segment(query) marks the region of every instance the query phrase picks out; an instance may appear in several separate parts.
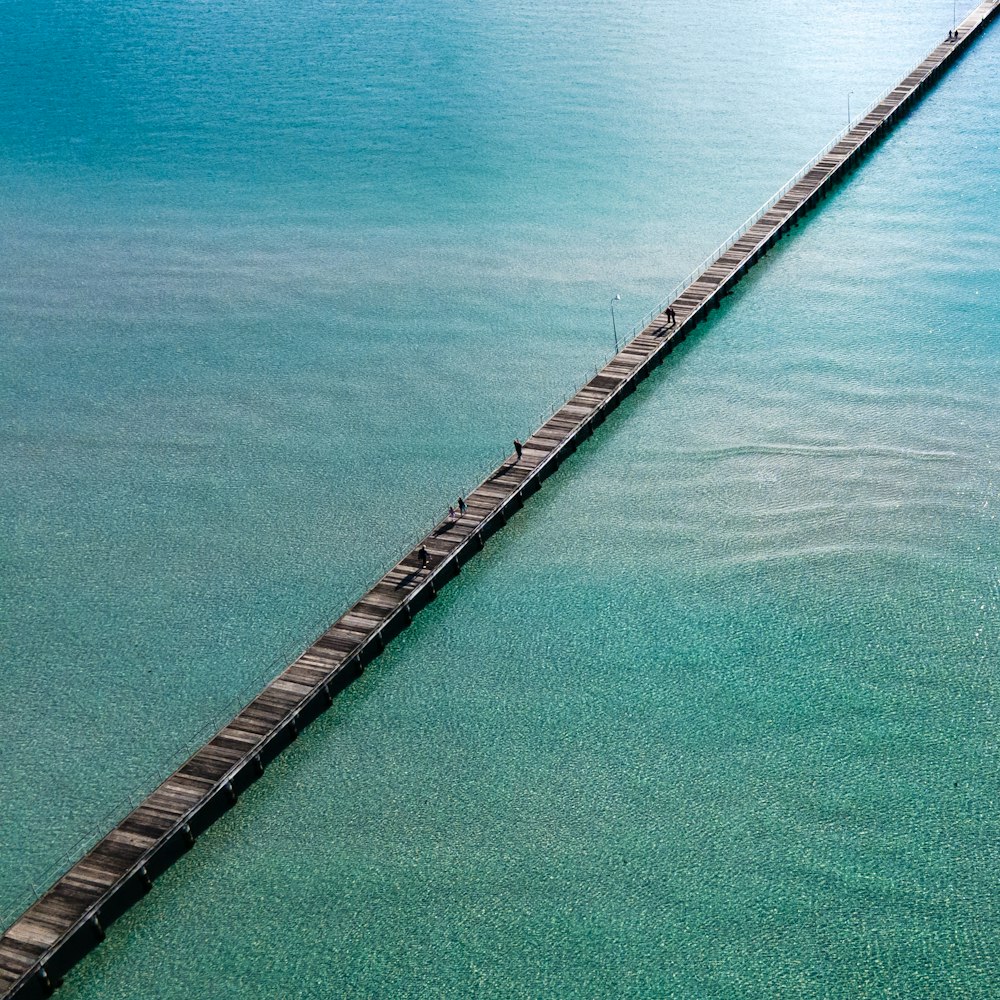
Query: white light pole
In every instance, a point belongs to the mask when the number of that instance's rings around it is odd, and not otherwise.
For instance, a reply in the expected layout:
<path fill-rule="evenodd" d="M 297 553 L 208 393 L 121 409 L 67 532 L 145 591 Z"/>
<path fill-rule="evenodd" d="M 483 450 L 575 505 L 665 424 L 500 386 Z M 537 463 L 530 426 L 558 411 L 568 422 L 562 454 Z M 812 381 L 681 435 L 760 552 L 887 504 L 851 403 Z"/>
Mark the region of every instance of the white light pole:
<path fill-rule="evenodd" d="M 849 91 L 847 99 L 848 128 L 850 130 L 852 120 L 851 117 L 851 97 L 854 93 Z"/>
<path fill-rule="evenodd" d="M 611 300 L 611 311 L 615 343 L 615 353 L 617 354 L 619 350 L 616 325 L 614 308 L 616 302 L 621 300 L 620 294 L 616 294 Z"/>

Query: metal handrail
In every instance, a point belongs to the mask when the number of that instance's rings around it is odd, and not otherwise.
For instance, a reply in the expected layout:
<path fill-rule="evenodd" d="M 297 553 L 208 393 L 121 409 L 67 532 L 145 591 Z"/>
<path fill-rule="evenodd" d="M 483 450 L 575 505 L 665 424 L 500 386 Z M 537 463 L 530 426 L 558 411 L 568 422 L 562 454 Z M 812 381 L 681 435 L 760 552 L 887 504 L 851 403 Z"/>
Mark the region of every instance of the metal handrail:
<path fill-rule="evenodd" d="M 847 125 L 754 212 L 735 230 L 680 281 L 657 305 L 632 327 L 626 337 L 626 342 L 630 342 L 650 325 L 653 319 L 659 315 L 689 287 L 754 225 L 826 155 L 840 142 L 894 90 L 898 88 L 904 77 L 886 89 L 857 115 L 852 118 Z"/>
<path fill-rule="evenodd" d="M 340 610 L 331 616 L 327 614 L 303 632 L 315 638 L 307 640 L 295 639 L 285 644 L 236 694 L 225 700 L 219 713 L 223 722 L 207 721 L 185 740 L 179 749 L 166 758 L 164 768 L 150 771 L 135 795 L 127 794 L 92 827 L 54 862 L 28 882 L 30 889 L 22 892 L 0 914 L 0 931 L 5 930 L 80 859 L 112 830 L 150 794 L 259 694 L 261 690 L 348 610 L 355 603 L 356 598 L 343 603 Z M 905 76 L 885 90 L 857 115 L 801 169 L 770 197 L 663 298 L 658 305 L 633 326 L 624 339 L 626 346 L 691 285 L 740 238 L 862 120 L 905 80 Z M 538 423 L 525 436 L 525 440 L 617 355 L 611 352 L 589 373 L 563 401 L 552 405 Z M 406 551 L 410 551 L 443 521 L 439 519 L 407 533 L 414 541 Z M 510 454 L 501 448 L 499 463 L 487 466 L 473 488 L 481 484 Z M 399 561 L 398 556 L 388 567 L 386 572 Z"/>

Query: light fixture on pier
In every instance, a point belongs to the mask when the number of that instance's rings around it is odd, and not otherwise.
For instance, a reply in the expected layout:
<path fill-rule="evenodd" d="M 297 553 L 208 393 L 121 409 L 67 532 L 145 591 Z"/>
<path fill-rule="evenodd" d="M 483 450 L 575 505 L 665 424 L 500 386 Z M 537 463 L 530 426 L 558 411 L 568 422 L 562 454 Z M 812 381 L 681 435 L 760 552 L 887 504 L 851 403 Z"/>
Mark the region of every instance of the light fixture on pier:
<path fill-rule="evenodd" d="M 619 353 L 619 348 L 616 325 L 614 307 L 615 307 L 615 303 L 621 300 L 621 295 L 618 292 L 611 300 L 611 311 L 615 344 L 615 353 Z"/>

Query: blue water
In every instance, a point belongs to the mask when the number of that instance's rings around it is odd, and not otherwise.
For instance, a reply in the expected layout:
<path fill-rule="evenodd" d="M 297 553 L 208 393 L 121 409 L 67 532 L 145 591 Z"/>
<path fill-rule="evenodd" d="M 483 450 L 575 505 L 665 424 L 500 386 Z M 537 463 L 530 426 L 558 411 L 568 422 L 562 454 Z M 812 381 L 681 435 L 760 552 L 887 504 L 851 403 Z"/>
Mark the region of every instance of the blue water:
<path fill-rule="evenodd" d="M 995 895 L 996 479 L 997 45 L 994 32 L 827 206 L 775 253 L 386 656 L 109 939 L 66 987 L 82 996 L 248 996 L 303 995 L 988 995 L 997 975 Z M 683 8 L 679 5 L 506 7 L 438 5 L 97 8 L 30 3 L 5 9 L 4 217 L 0 390 L 4 432 L 4 671 L 0 890 L 11 900 L 131 792 L 148 787 L 245 686 L 265 675 L 365 586 L 446 503 L 610 347 L 609 297 L 620 290 L 626 326 L 842 126 L 848 90 L 857 108 L 907 70 L 949 27 L 939 4 Z"/>

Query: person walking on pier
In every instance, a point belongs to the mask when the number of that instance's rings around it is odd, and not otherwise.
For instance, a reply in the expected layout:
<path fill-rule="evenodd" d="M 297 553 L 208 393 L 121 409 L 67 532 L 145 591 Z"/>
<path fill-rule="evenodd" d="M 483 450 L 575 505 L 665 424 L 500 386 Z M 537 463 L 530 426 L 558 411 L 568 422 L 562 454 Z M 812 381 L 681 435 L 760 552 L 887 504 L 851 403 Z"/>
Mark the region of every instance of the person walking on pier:
<path fill-rule="evenodd" d="M 449 504 L 448 519 L 450 523 L 455 521 L 458 515 L 457 514 L 454 506 Z"/>
<path fill-rule="evenodd" d="M 465 514 L 467 510 L 467 505 L 463 497 L 459 496 L 457 501 L 458 505 L 459 513 L 459 517 Z"/>
<path fill-rule="evenodd" d="M 421 546 L 418 552 L 419 569 L 423 570 L 427 568 L 429 563 L 429 554 L 425 546 Z"/>
<path fill-rule="evenodd" d="M 515 438 L 513 442 L 518 462 L 521 459 L 523 450 L 523 445 L 520 440 Z"/>

